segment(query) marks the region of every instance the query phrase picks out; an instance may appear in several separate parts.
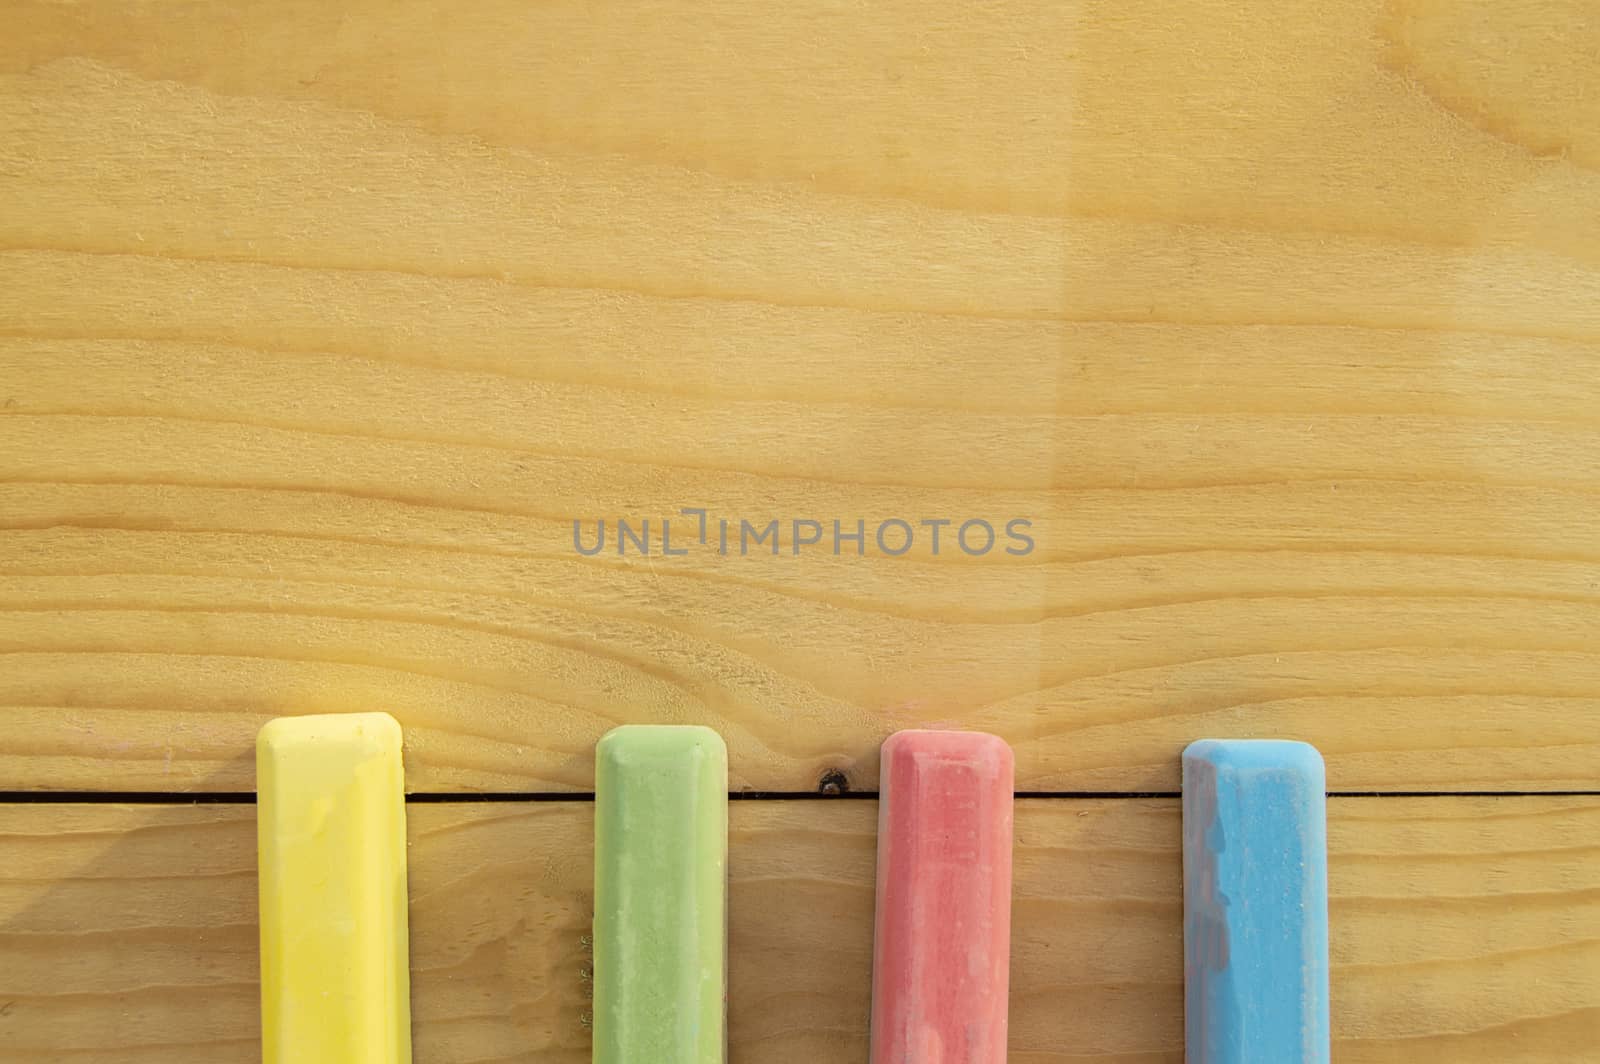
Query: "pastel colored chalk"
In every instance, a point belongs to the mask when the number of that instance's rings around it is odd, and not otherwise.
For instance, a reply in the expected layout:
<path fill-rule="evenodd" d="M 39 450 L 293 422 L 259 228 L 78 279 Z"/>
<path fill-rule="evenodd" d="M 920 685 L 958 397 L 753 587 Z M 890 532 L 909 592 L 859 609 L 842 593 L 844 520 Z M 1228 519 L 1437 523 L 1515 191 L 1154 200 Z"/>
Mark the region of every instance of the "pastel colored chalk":
<path fill-rule="evenodd" d="M 1183 797 L 1186 1013 L 1187 1064 L 1325 1064 L 1330 1058 L 1329 969 L 1325 772 L 1322 758 L 1312 746 L 1298 742 L 1259 740 L 1205 740 L 1190 745 L 1183 755 Z"/>
<path fill-rule="evenodd" d="M 722 738 L 709 728 L 685 726 L 622 726 L 610 732 L 598 743 L 596 772 L 593 1003 L 593 1064 L 722 1064 L 725 1053 L 727 754 Z"/>
<path fill-rule="evenodd" d="M 1006 1059 L 1013 825 L 1014 761 L 1011 749 L 997 737 L 969 732 L 903 731 L 891 736 L 882 746 L 871 1035 L 871 1064 L 1004 1064 Z"/>
<path fill-rule="evenodd" d="M 263 1064 L 407 1064 L 411 1058 L 409 1000 L 405 818 L 400 726 L 386 713 L 281 717 L 262 727 L 257 740 L 259 887 Z"/>

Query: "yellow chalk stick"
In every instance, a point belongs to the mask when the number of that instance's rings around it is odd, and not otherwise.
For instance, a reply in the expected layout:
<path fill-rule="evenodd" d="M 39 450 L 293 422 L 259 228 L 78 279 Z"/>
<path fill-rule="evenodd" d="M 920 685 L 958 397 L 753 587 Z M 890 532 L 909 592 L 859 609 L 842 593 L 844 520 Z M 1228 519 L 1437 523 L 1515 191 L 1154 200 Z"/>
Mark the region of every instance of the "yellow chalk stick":
<path fill-rule="evenodd" d="M 261 728 L 257 743 L 259 890 L 264 1064 L 410 1064 L 410 1038 L 405 822 L 400 727 L 387 713 L 282 717 Z"/>

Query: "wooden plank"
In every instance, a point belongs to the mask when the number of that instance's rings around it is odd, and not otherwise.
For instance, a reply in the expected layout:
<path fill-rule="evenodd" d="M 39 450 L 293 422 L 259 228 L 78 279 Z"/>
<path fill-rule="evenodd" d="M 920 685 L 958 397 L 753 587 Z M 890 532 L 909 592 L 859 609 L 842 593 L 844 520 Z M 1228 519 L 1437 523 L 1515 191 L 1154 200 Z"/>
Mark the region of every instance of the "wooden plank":
<path fill-rule="evenodd" d="M 0 788 L 249 789 L 252 731 L 282 710 L 389 709 L 408 727 L 410 785 L 426 791 L 588 789 L 593 741 L 616 721 L 714 723 L 728 738 L 736 785 L 805 791 L 830 767 L 871 789 L 881 737 L 907 724 L 966 724 L 1007 738 L 1025 789 L 1172 789 L 1181 745 L 1200 734 L 1292 736 L 1317 743 L 1342 789 L 1592 789 L 1600 785 L 1600 552 L 1600 166 L 1591 0 L 1521 0 L 1465 7 L 1412 0 L 1335 0 L 1305 11 L 1262 0 L 1008 5 L 664 2 L 646 8 L 485 0 L 465 19 L 444 0 L 248 0 L 222 5 L 13 0 L 0 60 Z M 1033 552 L 933 555 L 927 527 L 907 553 L 660 553 L 659 523 L 685 506 L 763 524 L 1031 518 Z M 577 554 L 572 521 L 651 519 L 658 541 L 651 557 Z"/>
<path fill-rule="evenodd" d="M 1600 798 L 1334 799 L 1330 806 L 1335 1059 L 1360 1064 L 1437 1060 L 1571 1064 L 1600 1039 Z M 122 1064 L 248 1061 L 258 1056 L 252 809 L 243 806 L 0 806 L 0 1060 Z M 584 803 L 413 805 L 410 809 L 414 1011 L 418 1064 L 496 1060 L 577 1064 L 588 1059 L 583 944 L 590 904 L 592 806 Z M 1176 800 L 1023 801 L 1018 804 L 1010 1059 L 1021 1064 L 1178 1064 L 1182 1034 L 1180 833 Z M 778 1063 L 866 1059 L 876 805 L 870 801 L 735 803 L 731 813 L 730 1059 Z"/>

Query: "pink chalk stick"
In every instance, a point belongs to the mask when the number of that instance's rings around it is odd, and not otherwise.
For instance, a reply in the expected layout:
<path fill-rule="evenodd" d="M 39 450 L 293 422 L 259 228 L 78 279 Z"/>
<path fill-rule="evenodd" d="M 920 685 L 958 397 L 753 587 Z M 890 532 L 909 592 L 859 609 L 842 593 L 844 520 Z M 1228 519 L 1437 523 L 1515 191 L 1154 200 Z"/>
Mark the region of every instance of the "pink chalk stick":
<path fill-rule="evenodd" d="M 1013 751 L 999 738 L 979 733 L 904 730 L 890 737 L 882 747 L 871 1044 L 871 1064 L 1004 1064 L 1006 1059 L 1014 771 Z"/>

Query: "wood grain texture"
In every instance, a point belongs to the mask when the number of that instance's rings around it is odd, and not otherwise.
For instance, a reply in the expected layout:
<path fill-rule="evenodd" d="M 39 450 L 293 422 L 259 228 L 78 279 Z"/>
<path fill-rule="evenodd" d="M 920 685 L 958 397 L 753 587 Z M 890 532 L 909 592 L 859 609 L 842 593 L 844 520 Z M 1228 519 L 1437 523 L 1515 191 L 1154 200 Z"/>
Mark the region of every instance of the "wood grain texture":
<path fill-rule="evenodd" d="M 1443 1059 L 1464 1064 L 1574 1064 L 1600 1041 L 1600 799 L 1427 798 L 1402 800 L 1334 799 L 1330 806 L 1335 1058 L 1347 1064 Z M 257 1029 L 253 810 L 247 807 L 0 806 L 0 1060 L 197 1064 L 257 1059 Z M 583 942 L 589 911 L 592 807 L 582 804 L 415 805 L 410 808 L 414 1019 L 417 1064 L 514 1061 L 578 1064 L 587 1060 Z M 1181 883 L 1177 802 L 1170 800 L 1021 801 L 1017 822 L 1011 1053 L 1012 1064 L 1177 1064 L 1182 1060 Z M 730 840 L 730 1060 L 773 1064 L 866 1059 L 876 807 L 873 802 L 735 803 Z"/>
<path fill-rule="evenodd" d="M 898 726 L 954 723 L 998 731 L 1015 745 L 1023 789 L 1172 789 L 1182 743 L 1201 734 L 1291 736 L 1319 744 L 1337 789 L 1590 789 L 1600 785 L 1600 163 L 1600 14 L 1590 0 L 1338 0 L 1308 9 L 1263 1 L 844 5 L 480 3 L 257 0 L 205 5 L 11 0 L 0 60 L 0 788 L 250 789 L 253 730 L 277 712 L 387 708 L 407 725 L 410 786 L 429 791 L 587 789 L 595 738 L 619 720 L 714 723 L 727 737 L 738 786 L 803 791 L 829 766 L 872 788 L 879 740 Z M 906 553 L 584 558 L 571 549 L 572 520 L 665 518 L 685 506 L 751 520 L 1032 519 L 1037 548 L 1027 556 Z"/>

